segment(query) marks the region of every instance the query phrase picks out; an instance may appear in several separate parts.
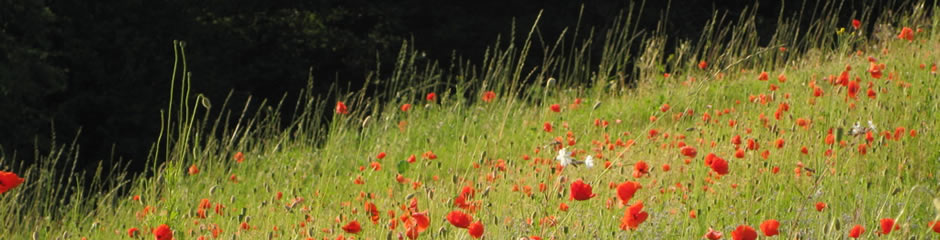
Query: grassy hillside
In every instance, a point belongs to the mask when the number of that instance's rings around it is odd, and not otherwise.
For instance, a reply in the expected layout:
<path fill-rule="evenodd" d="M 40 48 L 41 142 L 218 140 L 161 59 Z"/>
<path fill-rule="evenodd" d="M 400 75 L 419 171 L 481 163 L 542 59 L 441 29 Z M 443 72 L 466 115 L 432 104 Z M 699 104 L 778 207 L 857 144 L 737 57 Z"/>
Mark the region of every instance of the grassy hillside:
<path fill-rule="evenodd" d="M 447 67 L 415 60 L 421 53 L 403 46 L 398 65 L 387 78 L 369 79 L 384 90 L 365 89 L 320 100 L 309 96 L 295 105 L 278 103 L 209 118 L 206 112 L 216 111 L 209 100 L 189 91 L 182 44 L 174 70 L 175 87 L 163 121 L 164 135 L 152 150 L 152 171 L 140 177 L 125 176 L 120 169 L 103 169 L 91 180 L 51 174 L 79 150 L 61 146 L 39 166 L 12 166 L 26 182 L 0 196 L 0 219 L 9 223 L 0 229 L 3 239 L 127 239 L 135 228 L 139 238 L 153 238 L 160 224 L 166 224 L 175 239 L 384 239 L 388 238 L 469 239 L 479 234 L 488 239 L 696 239 L 719 232 L 725 239 L 745 237 L 747 226 L 763 239 L 774 219 L 781 239 L 845 239 L 857 225 L 865 229 L 861 236 L 924 239 L 940 237 L 940 226 L 927 225 L 939 219 L 940 138 L 932 131 L 940 122 L 936 66 L 940 52 L 939 17 L 926 14 L 938 7 L 916 5 L 885 18 L 869 19 L 870 12 L 861 9 L 858 24 L 825 16 L 839 5 L 810 11 L 823 16 L 801 32 L 793 19 L 782 18 L 774 36 L 756 36 L 751 13 L 731 22 L 718 15 L 698 41 L 678 40 L 675 54 L 664 52 L 666 34 L 636 32 L 628 13 L 605 33 L 605 54 L 596 63 L 580 49 L 590 45 L 588 30 L 571 28 L 567 34 L 547 41 L 532 28 L 488 49 L 485 63 L 455 61 Z M 295 107 L 287 127 L 270 108 Z M 535 66 L 524 63 L 530 54 L 544 54 L 546 61 Z M 594 165 L 561 163 L 567 156 L 579 163 L 590 156 Z M 94 183 L 91 188 L 79 187 L 86 181 Z M 238 118 L 236 125 L 219 124 Z M 461 222 L 461 212 L 473 220 Z M 628 49 L 642 49 L 635 57 Z M 326 127 L 318 119 L 331 118 Z M 757 40 L 770 37 L 765 46 Z M 5 167 L 12 160 L 0 159 Z"/>

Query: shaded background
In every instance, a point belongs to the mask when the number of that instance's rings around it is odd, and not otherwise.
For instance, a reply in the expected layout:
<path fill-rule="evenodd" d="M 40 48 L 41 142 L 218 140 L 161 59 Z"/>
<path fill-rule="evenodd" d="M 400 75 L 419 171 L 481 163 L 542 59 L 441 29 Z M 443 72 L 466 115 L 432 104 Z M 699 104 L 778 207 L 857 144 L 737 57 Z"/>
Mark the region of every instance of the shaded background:
<path fill-rule="evenodd" d="M 188 62 L 193 75 L 193 92 L 204 94 L 219 104 L 230 90 L 234 90 L 233 103 L 238 107 L 249 96 L 278 100 L 285 92 L 294 95 L 307 84 L 308 69 L 312 68 L 317 89 L 327 89 L 333 84 L 358 89 L 367 74 L 379 65 L 388 70 L 403 40 L 412 40 L 416 48 L 427 52 L 427 58 L 447 63 L 454 52 L 479 64 L 486 47 L 494 42 L 498 34 L 508 36 L 514 16 L 520 29 L 528 29 L 540 9 L 545 10 L 540 26 L 543 36 L 552 40 L 566 27 L 576 25 L 580 4 L 585 5 L 582 27 L 596 27 L 598 38 L 629 3 L 625 1 L 602 1 L 538 0 L 504 1 L 484 0 L 459 2 L 420 0 L 221 1 L 77 0 L 0 0 L 0 147 L 0 154 L 22 161 L 32 161 L 35 148 L 41 153 L 49 151 L 52 142 L 67 143 L 74 139 L 79 128 L 84 129 L 78 141 L 81 147 L 80 161 L 91 167 L 99 161 L 111 162 L 120 159 L 131 162 L 131 170 L 140 170 L 159 131 L 159 110 L 166 107 L 173 57 L 172 40 L 186 41 Z M 667 30 L 671 37 L 694 39 L 714 11 L 727 12 L 733 20 L 750 1 L 679 1 L 670 9 Z M 768 1 L 761 4 L 757 23 L 760 32 L 773 33 L 781 1 Z M 665 11 L 666 2 L 648 1 L 642 9 L 641 27 L 652 30 Z M 848 1 L 841 17 L 847 23 L 863 1 Z M 803 1 L 789 1 L 786 14 L 798 11 Z M 815 6 L 815 1 L 805 1 L 808 6 Z"/>

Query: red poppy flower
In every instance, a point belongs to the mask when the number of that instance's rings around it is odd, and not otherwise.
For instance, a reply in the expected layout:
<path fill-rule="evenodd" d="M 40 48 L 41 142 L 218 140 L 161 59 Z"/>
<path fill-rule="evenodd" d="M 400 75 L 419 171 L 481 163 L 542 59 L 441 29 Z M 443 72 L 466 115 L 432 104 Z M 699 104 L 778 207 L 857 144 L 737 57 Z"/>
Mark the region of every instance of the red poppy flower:
<path fill-rule="evenodd" d="M 779 76 L 778 74 L 778 78 L 777 78 L 780 83 L 782 83 L 786 82 L 787 78 L 782 72 Z"/>
<path fill-rule="evenodd" d="M 778 106 L 778 112 L 781 111 L 789 111 L 790 107 L 788 103 L 780 103 Z M 779 121 L 779 118 L 778 119 Z"/>
<path fill-rule="evenodd" d="M 940 221 L 935 221 L 937 222 L 932 221 L 930 222 L 928 222 L 928 228 L 932 229 L 934 232 L 939 233 L 940 233 Z"/>
<path fill-rule="evenodd" d="M 871 143 L 874 139 L 874 133 L 871 131 L 866 131 L 865 136 L 865 138 L 866 142 Z"/>
<path fill-rule="evenodd" d="M 669 104 L 665 103 L 660 107 L 660 110 L 663 112 L 669 111 L 668 110 L 671 108 Z"/>
<path fill-rule="evenodd" d="M 749 150 L 758 150 L 759 148 L 759 144 L 756 140 L 752 139 L 748 139 L 746 148 Z"/>
<path fill-rule="evenodd" d="M 244 154 L 241 152 L 237 152 L 233 157 L 236 161 L 238 163 L 242 163 L 244 160 Z"/>
<path fill-rule="evenodd" d="M 735 240 L 752 240 L 756 239 L 758 235 L 757 234 L 755 230 L 751 227 L 747 225 L 739 225 L 732 233 L 731 231 L 732 239 Z"/>
<path fill-rule="evenodd" d="M 901 31 L 897 37 L 899 39 L 904 39 L 909 41 L 913 41 L 914 35 L 914 33 L 912 29 L 908 27 L 903 27 Z"/>
<path fill-rule="evenodd" d="M 410 181 L 409 180 L 399 173 L 399 174 L 396 175 L 396 181 L 401 184 L 406 184 Z"/>
<path fill-rule="evenodd" d="M 422 157 L 429 160 L 433 160 L 437 158 L 436 153 L 435 155 L 432 151 L 428 151 L 424 153 L 423 152 Z"/>
<path fill-rule="evenodd" d="M 480 221 L 476 221 L 471 224 L 467 227 L 468 231 L 469 234 L 475 239 L 481 238 L 484 232 L 484 228 Z"/>
<path fill-rule="evenodd" d="M 709 228 L 707 233 L 704 236 L 704 238 L 706 238 L 710 240 L 716 240 L 721 239 L 722 235 L 722 233 L 714 230 L 715 229 Z"/>
<path fill-rule="evenodd" d="M 216 204 L 214 208 L 215 213 L 222 215 L 224 210 L 225 206 L 221 204 Z M 302 199 L 301 200 L 302 202 Z"/>
<path fill-rule="evenodd" d="M 348 109 L 344 102 L 340 101 L 339 100 L 336 104 L 335 111 L 336 113 L 341 114 L 349 114 Z"/>
<path fill-rule="evenodd" d="M 884 235 L 890 234 L 889 233 L 893 230 L 901 228 L 899 226 L 895 224 L 895 220 L 890 218 L 884 218 L 880 220 L 881 234 Z"/>
<path fill-rule="evenodd" d="M 802 118 L 798 118 L 796 121 L 796 124 L 801 127 L 805 127 L 804 128 L 808 126 L 809 122 L 807 119 Z"/>
<path fill-rule="evenodd" d="M 873 63 L 871 63 L 869 68 L 868 71 L 872 77 L 872 78 L 879 79 L 883 76 L 882 71 L 881 65 Z"/>
<path fill-rule="evenodd" d="M 643 161 L 638 161 L 634 166 L 634 170 L 633 175 L 635 178 L 639 178 L 649 173 L 649 168 L 648 164 Z"/>
<path fill-rule="evenodd" d="M 813 96 L 815 97 L 819 97 L 823 95 L 824 93 L 824 91 L 819 87 L 814 87 L 813 90 Z"/>
<path fill-rule="evenodd" d="M 559 206 L 559 210 L 563 211 L 567 211 L 569 208 L 569 207 L 566 203 L 562 202 Z"/>
<path fill-rule="evenodd" d="M 858 238 L 865 232 L 865 228 L 863 226 L 859 225 L 855 225 L 849 232 L 849 237 L 854 238 Z"/>
<path fill-rule="evenodd" d="M 639 182 L 628 181 L 623 183 L 622 183 L 617 186 L 617 195 L 622 204 L 626 205 L 632 198 L 637 190 L 641 189 L 642 187 Z"/>
<path fill-rule="evenodd" d="M 767 72 L 761 72 L 759 75 L 758 80 L 762 81 L 766 81 L 770 78 L 769 77 Z"/>
<path fill-rule="evenodd" d="M 817 202 L 815 205 L 816 210 L 820 212 L 825 208 L 828 206 L 823 202 L 819 201 L 821 202 Z"/>
<path fill-rule="evenodd" d="M 403 104 L 400 108 L 400 109 L 402 112 L 406 112 L 410 109 L 412 105 L 405 103 L 407 104 Z"/>
<path fill-rule="evenodd" d="M 471 206 L 470 202 L 469 204 L 465 195 L 461 194 L 455 198 L 454 203 L 458 208 L 467 209 L 469 209 Z"/>
<path fill-rule="evenodd" d="M 656 137 L 659 133 L 659 131 L 655 129 L 650 129 L 652 130 L 649 130 L 648 134 L 648 138 L 652 138 Z"/>
<path fill-rule="evenodd" d="M 776 148 L 780 149 L 780 148 L 784 147 L 785 143 L 785 140 L 781 138 L 778 138 L 775 142 L 775 144 Z"/>
<path fill-rule="evenodd" d="M 429 101 L 435 101 L 437 96 L 436 93 L 432 92 L 426 95 L 426 100 Z"/>
<path fill-rule="evenodd" d="M 354 220 L 341 227 L 345 232 L 352 234 L 356 234 L 360 232 L 361 231 L 361 227 L 358 221 Z"/>
<path fill-rule="evenodd" d="M 697 151 L 694 147 L 688 146 L 684 146 L 686 147 L 682 147 L 680 150 L 682 154 L 683 155 L 690 158 L 695 158 L 696 154 L 697 156 Z"/>
<path fill-rule="evenodd" d="M 836 80 L 834 83 L 838 85 L 847 86 L 848 86 L 849 78 L 849 74 L 848 70 L 844 70 Z"/>
<path fill-rule="evenodd" d="M 131 227 L 133 228 L 128 229 L 127 233 L 129 237 L 133 238 L 139 233 L 139 229 L 135 227 Z"/>
<path fill-rule="evenodd" d="M 546 132 L 550 132 L 548 133 L 552 132 L 552 124 L 549 122 L 545 122 L 543 125 L 543 130 Z"/>
<path fill-rule="evenodd" d="M 462 188 L 460 195 L 462 195 L 472 198 L 475 196 L 475 190 L 472 186 L 468 185 Z"/>
<path fill-rule="evenodd" d="M 857 94 L 860 89 L 860 85 L 858 81 L 849 81 L 847 91 L 848 97 L 854 99 L 857 97 Z"/>
<path fill-rule="evenodd" d="M 643 206 L 643 202 L 641 201 L 629 207 L 625 211 L 624 216 L 621 220 L 620 228 L 623 230 L 632 230 L 637 229 L 639 225 L 647 219 L 649 215 L 647 212 L 642 211 Z"/>
<path fill-rule="evenodd" d="M 204 209 L 198 209 L 197 212 L 197 217 L 200 218 L 204 219 L 207 218 L 207 211 Z"/>
<path fill-rule="evenodd" d="M 447 215 L 446 218 L 450 223 L 456 227 L 461 228 L 466 228 L 470 225 L 472 221 L 472 217 L 463 212 L 462 212 L 458 210 L 454 210 Z"/>
<path fill-rule="evenodd" d="M 198 208 L 203 209 L 207 209 L 211 207 L 212 206 L 209 199 L 203 198 L 205 199 L 201 199 L 199 204 Z"/>
<path fill-rule="evenodd" d="M 194 175 L 199 173 L 199 170 L 195 164 L 192 164 L 188 169 L 189 176 L 190 175 Z"/>
<path fill-rule="evenodd" d="M 701 60 L 698 65 L 698 68 L 703 69 L 704 71 L 705 67 L 706 69 L 708 65 L 706 61 L 702 60 Z"/>
<path fill-rule="evenodd" d="M 705 167 L 706 166 L 710 166 L 713 162 L 716 157 L 718 156 L 713 153 L 708 153 L 704 158 Z"/>
<path fill-rule="evenodd" d="M 430 224 L 430 220 L 426 211 L 424 212 L 413 213 L 410 215 L 403 215 L 402 220 L 407 230 L 407 234 L 411 239 L 417 238 L 418 235 L 426 230 Z M 411 207 L 411 209 L 416 209 L 416 207 Z M 412 202 L 415 204 L 417 202 Z"/>
<path fill-rule="evenodd" d="M 906 129 L 903 127 L 897 127 L 895 130 L 894 137 L 893 135 L 894 140 L 901 140 L 901 137 L 905 136 L 902 134 L 905 133 Z"/>
<path fill-rule="evenodd" d="M 484 92 L 481 98 L 484 102 L 491 102 L 496 96 L 495 92 L 491 91 L 486 91 L 488 92 Z"/>
<path fill-rule="evenodd" d="M 550 107 L 551 111 L 556 112 L 560 112 L 561 108 L 560 110 L 560 105 L 558 104 L 552 104 Z"/>
<path fill-rule="evenodd" d="M 709 165 L 709 167 L 719 175 L 725 175 L 729 172 L 728 168 L 728 164 L 727 161 L 719 157 L 715 157 Z"/>
<path fill-rule="evenodd" d="M 861 24 L 861 22 L 859 20 L 855 19 L 852 20 L 852 25 L 854 29 L 859 29 Z"/>
<path fill-rule="evenodd" d="M 832 133 L 830 128 L 830 132 L 827 135 L 824 142 L 828 145 L 833 145 L 835 142 L 835 137 Z"/>
<path fill-rule="evenodd" d="M 354 180 L 353 183 L 359 185 L 365 184 L 365 181 L 363 180 L 361 175 L 357 176 Z M 235 176 L 233 175 L 232 175 L 233 177 Z"/>
<path fill-rule="evenodd" d="M 742 143 L 740 135 L 734 135 L 736 136 L 732 137 L 731 142 L 735 145 L 740 145 Z"/>
<path fill-rule="evenodd" d="M 367 201 L 364 206 L 364 209 L 366 213 L 370 216 L 370 220 L 375 224 L 377 224 L 380 217 L 380 213 L 375 204 L 371 202 Z"/>
<path fill-rule="evenodd" d="M 173 239 L 173 234 L 171 229 L 165 224 L 162 224 L 155 228 L 152 232 L 156 240 L 169 240 Z"/>
<path fill-rule="evenodd" d="M 587 200 L 597 195 L 592 192 L 592 186 L 588 184 L 584 183 L 582 179 L 578 179 L 571 183 L 569 191 L 570 191 L 570 198 L 576 200 L 580 201 Z"/>
<path fill-rule="evenodd" d="M 773 219 L 769 219 L 760 224 L 760 228 L 763 234 L 768 237 L 777 235 L 779 234 L 778 229 L 778 228 L 780 224 L 777 220 Z"/>

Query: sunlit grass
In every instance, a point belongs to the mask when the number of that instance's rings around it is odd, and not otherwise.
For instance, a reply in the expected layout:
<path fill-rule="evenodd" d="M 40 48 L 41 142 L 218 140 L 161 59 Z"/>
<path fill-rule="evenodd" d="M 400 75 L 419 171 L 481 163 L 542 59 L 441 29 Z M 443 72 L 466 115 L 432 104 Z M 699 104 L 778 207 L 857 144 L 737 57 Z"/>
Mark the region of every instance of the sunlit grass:
<path fill-rule="evenodd" d="M 486 61 L 479 66 L 459 61 L 450 69 L 414 60 L 419 53 L 404 45 L 396 68 L 388 78 L 372 77 L 371 83 L 388 87 L 378 92 L 368 88 L 319 101 L 305 89 L 288 126 L 281 126 L 277 110 L 291 104 L 277 103 L 209 118 L 206 112 L 229 108 L 227 101 L 214 109 L 208 99 L 190 94 L 182 50 L 173 74 L 176 87 L 163 120 L 164 134 L 151 153 L 152 170 L 137 178 L 124 177 L 120 168 L 100 171 L 89 190 L 72 188 L 81 180 L 53 175 L 52 170 L 76 151 L 63 148 L 51 154 L 42 166 L 21 166 L 24 185 L 0 196 L 0 218 L 12 224 L 0 229 L 0 237 L 45 239 L 66 238 L 110 239 L 128 238 L 128 229 L 138 228 L 142 238 L 152 238 L 151 229 L 167 223 L 178 239 L 208 238 L 289 239 L 351 237 L 377 239 L 407 235 L 403 217 L 412 201 L 432 220 L 421 238 L 470 239 L 468 231 L 451 225 L 444 217 L 453 210 L 465 211 L 485 227 L 484 237 L 494 239 L 539 236 L 546 239 L 699 239 L 712 228 L 728 239 L 740 224 L 759 230 L 760 223 L 771 218 L 780 221 L 780 238 L 843 239 L 856 224 L 866 227 L 864 237 L 878 236 L 880 219 L 894 218 L 900 226 L 890 237 L 919 239 L 937 236 L 926 224 L 937 219 L 936 201 L 940 168 L 939 140 L 932 130 L 938 123 L 937 76 L 933 67 L 940 53 L 935 26 L 940 18 L 925 15 L 922 7 L 902 15 L 863 24 L 890 24 L 919 28 L 913 41 L 893 38 L 872 39 L 830 16 L 818 20 L 809 31 L 820 35 L 801 38 L 792 35 L 795 25 L 782 22 L 769 46 L 758 46 L 752 18 L 743 17 L 734 25 L 716 16 L 695 46 L 680 40 L 678 52 L 665 57 L 663 32 L 643 34 L 632 31 L 629 14 L 608 31 L 604 58 L 595 64 L 578 49 L 590 44 L 575 30 L 551 44 L 535 42 L 532 30 L 522 39 L 488 49 Z M 624 210 L 611 186 L 631 180 L 643 185 L 628 204 L 642 202 L 649 217 L 634 230 L 620 230 Z M 563 146 L 579 160 L 593 154 L 597 166 L 559 167 L 554 157 Z M 593 186 L 595 197 L 581 202 L 569 199 L 569 184 L 578 178 Z M 848 66 L 849 79 L 861 81 L 857 99 L 848 98 L 847 87 L 832 83 Z M 728 161 L 729 173 L 720 177 L 703 163 L 710 152 Z M 544 68 L 523 65 L 532 48 L 547 52 Z M 871 142 L 850 132 L 857 121 L 865 128 L 869 120 L 876 126 Z M 455 205 L 455 199 L 467 185 L 476 190 L 466 210 Z M 885 65 L 881 79 L 875 79 L 869 72 L 870 59 Z M 649 175 L 634 177 L 634 165 L 641 160 L 650 166 Z M 361 223 L 362 231 L 353 235 L 340 228 L 353 220 Z M 750 140 L 759 144 L 758 150 L 746 150 L 740 159 L 733 155 Z M 680 154 L 680 143 L 698 149 L 694 159 Z M 328 114 L 340 100 L 347 106 L 349 114 Z M 373 224 L 365 203 L 374 203 L 380 215 Z M 626 50 L 635 44 L 646 50 L 632 57 Z M 495 91 L 492 101 L 481 100 L 485 91 Z M 825 143 L 830 128 L 836 140 L 832 145 Z M 745 142 L 738 147 L 730 141 L 737 135 Z M 825 93 L 815 98 L 813 84 Z M 758 80 L 761 72 L 768 72 L 768 81 Z M 210 203 L 200 214 L 202 199 Z M 624 86 L 628 80 L 637 82 L 633 88 Z M 60 198 L 75 192 L 67 203 Z M 331 117 L 326 127 L 318 120 Z M 876 95 L 868 96 L 869 82 Z M 200 172 L 189 174 L 191 165 Z"/>

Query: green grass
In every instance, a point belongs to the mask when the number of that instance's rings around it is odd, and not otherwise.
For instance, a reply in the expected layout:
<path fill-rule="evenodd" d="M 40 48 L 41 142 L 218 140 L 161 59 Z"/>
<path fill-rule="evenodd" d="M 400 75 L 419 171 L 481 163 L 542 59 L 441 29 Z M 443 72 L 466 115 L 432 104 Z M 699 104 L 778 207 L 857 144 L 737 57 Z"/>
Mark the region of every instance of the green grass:
<path fill-rule="evenodd" d="M 365 89 L 349 93 L 336 90 L 330 99 L 316 99 L 307 88 L 298 104 L 262 103 L 260 108 L 229 112 L 228 100 L 215 110 L 209 100 L 191 93 L 182 44 L 173 44 L 179 58 L 174 67 L 174 89 L 162 122 L 164 133 L 151 152 L 151 170 L 140 176 L 127 176 L 121 168 L 102 169 L 89 180 L 54 174 L 53 170 L 79 152 L 74 146 L 58 147 L 36 166 L 12 166 L 27 182 L 0 197 L 0 219 L 7 224 L 0 228 L 0 238 L 19 239 L 116 239 L 127 238 L 128 229 L 137 227 L 147 239 L 151 228 L 168 223 L 177 239 L 212 238 L 212 229 L 222 229 L 218 238 L 277 239 L 334 238 L 341 235 L 382 240 L 406 231 L 401 223 L 393 230 L 388 227 L 390 210 L 399 218 L 412 198 L 430 217 L 430 226 L 420 237 L 428 239 L 470 239 L 468 232 L 450 225 L 443 217 L 457 208 L 453 202 L 464 186 L 476 188 L 474 219 L 482 222 L 486 238 L 499 239 L 539 236 L 548 239 L 699 239 L 711 228 L 723 232 L 727 240 L 740 224 L 758 228 L 765 219 L 780 220 L 780 239 L 845 239 L 854 224 L 865 226 L 865 238 L 878 237 L 880 218 L 894 218 L 901 227 L 887 237 L 923 239 L 939 237 L 926 224 L 937 220 L 940 165 L 939 139 L 933 131 L 940 121 L 937 97 L 938 76 L 929 69 L 940 58 L 939 17 L 924 14 L 935 6 L 908 9 L 880 19 L 867 19 L 871 10 L 861 9 L 863 24 L 921 28 L 912 42 L 895 38 L 900 27 L 869 34 L 851 30 L 851 25 L 829 16 L 841 6 L 828 6 L 814 11 L 821 16 L 808 30 L 812 36 L 795 36 L 794 20 L 782 18 L 768 46 L 758 46 L 752 12 L 733 22 L 716 15 L 699 41 L 679 41 L 676 54 L 664 54 L 665 34 L 636 32 L 629 13 L 605 33 L 605 50 L 600 62 L 592 62 L 583 48 L 590 47 L 592 31 L 576 28 L 549 42 L 537 33 L 537 18 L 523 39 L 515 36 L 488 49 L 484 63 L 456 60 L 448 68 L 415 59 L 421 54 L 404 43 L 397 66 L 388 74 L 373 74 Z M 620 230 L 624 209 L 617 205 L 616 190 L 607 186 L 633 180 L 643 185 L 630 202 L 642 201 L 650 217 L 635 230 Z M 557 138 L 580 159 L 595 154 L 598 166 L 554 169 L 557 146 L 550 144 Z M 847 99 L 847 88 L 829 83 L 827 76 L 838 76 L 846 68 L 862 82 L 858 99 Z M 854 123 L 870 121 L 878 128 L 865 155 L 857 150 L 865 137 L 847 134 Z M 568 200 L 569 184 L 577 178 L 591 184 L 597 196 L 587 201 Z M 728 160 L 730 173 L 719 178 L 701 162 L 709 152 Z M 761 148 L 736 159 L 732 136 L 756 140 Z M 882 79 L 875 79 L 867 72 L 869 56 L 886 65 Z M 218 215 L 211 207 L 203 220 L 197 212 L 201 198 L 224 207 Z M 679 141 L 697 148 L 699 154 L 687 164 L 678 147 Z M 380 210 L 379 224 L 372 224 L 363 207 L 368 200 Z M 650 175 L 635 179 L 632 169 L 639 160 L 650 164 Z M 363 225 L 360 234 L 344 233 L 340 227 L 355 219 Z M 295 107 L 289 126 L 281 126 L 280 108 Z M 350 114 L 327 114 L 339 100 L 349 106 Z M 545 62 L 538 66 L 523 65 L 531 54 L 544 54 Z M 886 139 L 881 132 L 904 128 L 901 140 Z M 823 143 L 830 128 L 845 145 Z M 484 91 L 494 91 L 497 96 L 491 103 L 480 100 Z M 773 115 L 782 103 L 790 106 L 777 120 Z M 762 94 L 773 99 L 765 104 L 750 99 Z M 826 93 L 813 98 L 812 81 Z M 870 81 L 877 95 L 873 100 L 865 94 Z M 644 51 L 633 57 L 626 49 L 637 46 Z M 436 91 L 436 101 L 425 101 L 424 94 Z M 761 71 L 769 72 L 770 81 L 757 80 Z M 244 152 L 244 163 L 234 161 L 235 152 Z M 797 126 L 797 118 L 810 120 L 807 128 Z M 193 176 L 186 172 L 192 164 L 201 171 Z M 219 119 L 209 119 L 209 111 L 220 111 Z M 9 166 L 12 158 L 1 158 L 0 166 Z M 398 109 L 405 103 L 413 105 L 407 113 Z M 549 110 L 552 103 L 562 106 L 559 113 Z M 814 208 L 818 201 L 828 206 L 820 212 Z M 703 70 L 696 66 L 702 59 L 710 65 Z M 423 159 L 425 152 L 434 152 L 436 159 Z M 553 124 L 553 132 L 542 130 L 545 123 Z M 782 148 L 774 147 L 777 138 L 786 142 Z M 374 161 L 382 165 L 376 172 L 369 165 Z M 562 202 L 570 206 L 567 212 L 558 209 Z M 648 133 L 655 129 L 660 135 L 649 139 Z M 671 110 L 659 111 L 662 104 L 670 104 Z M 785 74 L 787 82 L 776 81 L 779 74 Z M 418 158 L 414 164 L 406 161 L 413 154 Z M 615 144 L 633 140 L 632 147 Z M 396 182 L 398 173 L 409 182 Z M 689 109 L 695 114 L 676 117 Z M 712 121 L 702 121 L 707 112 Z"/>

